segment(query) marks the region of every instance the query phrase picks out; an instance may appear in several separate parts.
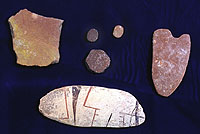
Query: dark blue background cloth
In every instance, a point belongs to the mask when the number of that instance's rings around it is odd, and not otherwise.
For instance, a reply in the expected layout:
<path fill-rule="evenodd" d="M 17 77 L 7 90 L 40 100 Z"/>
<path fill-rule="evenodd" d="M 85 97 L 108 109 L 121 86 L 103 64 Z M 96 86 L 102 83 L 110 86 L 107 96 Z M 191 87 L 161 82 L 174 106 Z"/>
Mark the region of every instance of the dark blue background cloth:
<path fill-rule="evenodd" d="M 0 8 L 0 107 L 0 134 L 67 134 L 71 133 L 76 134 L 94 134 L 96 133 L 107 134 L 200 134 L 200 41 L 200 0 L 31 0 L 24 0 L 22 1 L 16 0 L 1 1 Z M 94 85 L 115 88 L 127 91 L 135 96 L 143 107 L 146 115 L 146 119 L 145 123 L 139 126 L 125 129 L 87 128 L 80 128 L 62 124 L 44 117 L 38 110 L 39 99 L 47 93 L 56 88 L 74 84 L 89 85 Z M 59 63 L 45 67 L 27 67 L 16 64 L 16 56 L 13 50 L 12 41 L 9 25 L 7 21 L 10 16 L 14 15 L 20 10 L 25 8 L 40 15 L 51 17 L 59 18 L 64 20 L 60 43 L 60 53 L 61 57 Z M 176 38 L 185 33 L 190 34 L 192 43 L 189 63 L 183 80 L 178 88 L 170 97 L 166 98 L 158 95 L 155 90 L 152 80 L 151 72 L 152 56 L 152 40 L 153 32 L 160 28 L 168 28 Z M 90 50 L 95 48 L 101 49 L 107 52 L 111 59 L 111 65 L 103 74 L 92 74 L 85 68 L 84 59 Z M 99 38 L 97 42 L 93 43 L 89 43 L 85 38 L 86 33 L 91 28 L 96 28 L 99 32 Z M 120 24 L 125 27 L 125 32 L 122 38 L 117 39 L 112 36 L 112 30 L 116 24 Z"/>

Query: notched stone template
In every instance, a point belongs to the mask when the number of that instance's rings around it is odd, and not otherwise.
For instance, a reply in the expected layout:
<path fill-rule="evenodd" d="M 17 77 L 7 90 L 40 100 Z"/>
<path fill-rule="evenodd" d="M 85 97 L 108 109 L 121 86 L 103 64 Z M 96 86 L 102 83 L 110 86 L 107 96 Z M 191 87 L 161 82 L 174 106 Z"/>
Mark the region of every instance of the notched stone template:
<path fill-rule="evenodd" d="M 59 61 L 60 56 L 59 51 L 59 43 L 61 31 L 63 20 L 49 17 L 44 17 L 40 15 L 31 12 L 26 9 L 24 9 L 19 11 L 16 15 L 10 17 L 8 21 L 10 25 L 11 32 L 13 40 L 13 48 L 16 54 L 17 58 L 17 63 L 22 65 L 31 66 L 47 66 L 54 63 L 58 63 Z"/>
<path fill-rule="evenodd" d="M 191 43 L 189 34 L 184 34 L 182 35 L 178 38 L 174 38 L 171 33 L 168 29 L 159 29 L 154 32 L 153 37 L 153 50 L 152 71 L 152 76 L 155 87 L 157 92 L 161 95 L 167 97 L 173 93 L 179 85 L 181 82 L 185 73 L 189 58 L 190 53 Z"/>
<path fill-rule="evenodd" d="M 111 127 L 115 128 L 128 127 L 137 126 L 141 124 L 145 121 L 145 115 L 142 107 L 139 103 L 136 98 L 129 93 L 121 90 L 105 88 L 106 87 L 88 86 L 66 86 L 52 91 L 40 99 L 39 111 L 45 116 L 53 120 L 66 124 L 74 126 L 85 127 Z"/>

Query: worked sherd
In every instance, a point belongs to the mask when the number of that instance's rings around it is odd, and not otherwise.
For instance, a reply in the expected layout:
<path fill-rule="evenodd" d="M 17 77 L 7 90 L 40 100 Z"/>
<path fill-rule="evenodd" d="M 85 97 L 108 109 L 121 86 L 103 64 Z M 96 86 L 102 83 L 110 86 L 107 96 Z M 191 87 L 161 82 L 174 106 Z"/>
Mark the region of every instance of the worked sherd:
<path fill-rule="evenodd" d="M 82 127 L 108 127 L 117 128 L 130 127 L 137 126 L 141 124 L 145 121 L 145 114 L 142 107 L 138 101 L 134 96 L 127 92 L 120 90 L 94 86 L 89 86 L 76 85 L 72 86 L 68 86 L 53 90 L 46 95 L 40 99 L 39 111 L 46 117 L 59 122 L 70 125 Z"/>
<path fill-rule="evenodd" d="M 94 29 L 90 29 L 87 34 L 87 39 L 89 42 L 93 42 L 97 41 L 99 35 L 97 30 L 93 28 Z"/>
<path fill-rule="evenodd" d="M 105 69 L 107 69 L 110 65 L 110 59 L 108 55 L 102 50 L 92 49 L 94 50 L 91 50 L 86 59 L 86 63 L 89 69 L 94 72 L 97 73 L 101 73 L 105 71 Z"/>
<path fill-rule="evenodd" d="M 117 25 L 116 27 L 115 25 L 113 32 L 113 36 L 117 38 L 121 38 L 124 33 L 124 29 L 123 26 L 119 25 Z"/>
<path fill-rule="evenodd" d="M 154 32 L 153 37 L 153 50 L 152 71 L 152 76 L 155 87 L 158 93 L 159 94 L 163 96 L 167 97 L 173 93 L 179 85 L 181 82 L 185 73 L 189 58 L 190 52 L 191 43 L 190 41 L 190 37 L 188 34 L 184 34 L 178 38 L 174 38 L 171 33 L 168 29 L 159 29 Z"/>
<path fill-rule="evenodd" d="M 60 56 L 59 51 L 59 43 L 61 31 L 63 20 L 53 18 L 49 17 L 44 17 L 40 15 L 31 12 L 26 9 L 23 9 L 18 12 L 15 16 L 11 16 L 8 21 L 9 21 L 12 36 L 13 40 L 13 48 L 16 54 L 17 58 L 17 63 L 22 65 L 31 66 L 47 66 L 53 63 L 58 63 L 59 61 Z"/>

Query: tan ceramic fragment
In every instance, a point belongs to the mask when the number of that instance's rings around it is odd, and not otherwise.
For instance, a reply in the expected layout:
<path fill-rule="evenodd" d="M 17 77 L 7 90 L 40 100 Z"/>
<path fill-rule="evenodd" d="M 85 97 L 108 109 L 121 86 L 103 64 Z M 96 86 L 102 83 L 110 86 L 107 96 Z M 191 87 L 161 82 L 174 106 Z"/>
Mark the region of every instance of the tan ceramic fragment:
<path fill-rule="evenodd" d="M 13 40 L 13 48 L 16 54 L 17 58 L 17 63 L 22 65 L 31 66 L 47 66 L 50 64 L 59 62 L 60 55 L 59 52 L 59 43 L 61 31 L 63 20 L 53 18 L 49 17 L 44 17 L 40 15 L 31 12 L 26 9 L 23 9 L 18 12 L 15 16 L 11 16 L 8 21 L 9 21 L 10 26 Z"/>
<path fill-rule="evenodd" d="M 92 86 L 66 86 L 52 91 L 40 99 L 39 111 L 45 116 L 51 119 L 65 124 L 82 127 L 112 127 L 116 128 L 127 127 L 137 126 L 141 124 L 145 121 L 145 115 L 142 107 L 134 96 L 127 92 L 120 90 L 102 87 Z"/>
<path fill-rule="evenodd" d="M 182 80 L 185 73 L 189 58 L 190 52 L 191 43 L 190 41 L 190 37 L 188 34 L 184 34 L 178 38 L 174 38 L 171 33 L 168 29 L 159 29 L 154 32 L 153 37 L 153 51 L 152 72 L 152 76 L 155 87 L 157 92 L 161 95 L 166 97 L 172 94 L 176 89 L 179 85 Z"/>

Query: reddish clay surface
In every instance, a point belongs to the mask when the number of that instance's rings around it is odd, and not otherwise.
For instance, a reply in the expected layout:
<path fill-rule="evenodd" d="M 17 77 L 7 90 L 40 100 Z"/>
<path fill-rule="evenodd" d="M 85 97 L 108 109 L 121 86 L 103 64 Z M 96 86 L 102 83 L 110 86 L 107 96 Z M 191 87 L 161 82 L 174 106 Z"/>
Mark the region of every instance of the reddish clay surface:
<path fill-rule="evenodd" d="M 159 29 L 154 32 L 153 37 L 153 51 L 152 72 L 152 76 L 155 87 L 157 92 L 161 95 L 167 97 L 173 93 L 179 85 L 182 80 L 185 73 L 189 58 L 190 52 L 191 43 L 190 41 L 190 37 L 188 34 L 184 34 L 178 38 L 174 38 L 171 33 L 168 29 Z"/>
<path fill-rule="evenodd" d="M 96 73 L 100 73 L 104 72 L 104 70 L 110 66 L 110 59 L 106 53 L 102 50 L 97 50 L 93 49 L 93 51 L 92 49 L 86 59 L 86 62 L 90 70 L 91 70 Z"/>

